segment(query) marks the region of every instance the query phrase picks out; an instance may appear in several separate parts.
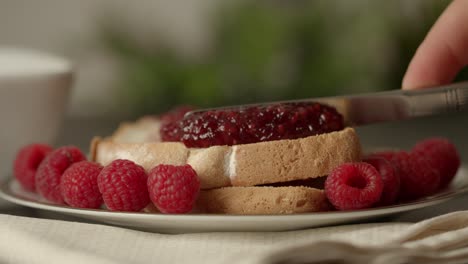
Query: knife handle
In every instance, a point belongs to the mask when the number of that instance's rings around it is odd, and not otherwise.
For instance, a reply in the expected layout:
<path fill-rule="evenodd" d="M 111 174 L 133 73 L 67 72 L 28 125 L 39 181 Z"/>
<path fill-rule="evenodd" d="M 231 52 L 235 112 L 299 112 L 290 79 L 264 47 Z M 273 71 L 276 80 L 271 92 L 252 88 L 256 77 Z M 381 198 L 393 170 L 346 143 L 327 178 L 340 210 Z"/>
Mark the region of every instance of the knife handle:
<path fill-rule="evenodd" d="M 411 115 L 413 117 L 430 115 L 434 114 L 459 112 L 467 110 L 468 96 L 468 82 L 462 82 L 439 87 L 409 91 L 405 92 L 405 96 L 407 99 L 411 109 Z"/>

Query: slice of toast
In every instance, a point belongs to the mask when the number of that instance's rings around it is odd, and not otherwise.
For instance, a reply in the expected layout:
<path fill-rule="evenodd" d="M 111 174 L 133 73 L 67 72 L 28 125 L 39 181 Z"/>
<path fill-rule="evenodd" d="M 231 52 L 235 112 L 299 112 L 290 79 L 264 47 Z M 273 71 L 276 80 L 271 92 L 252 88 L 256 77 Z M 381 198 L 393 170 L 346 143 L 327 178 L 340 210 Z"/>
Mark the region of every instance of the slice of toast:
<path fill-rule="evenodd" d="M 346 128 L 340 131 L 298 139 L 273 141 L 231 146 L 216 146 L 200 149 L 193 149 L 185 147 L 182 143 L 174 142 L 119 143 L 112 140 L 95 138 L 91 146 L 92 160 L 105 166 L 116 159 L 126 159 L 131 160 L 149 170 L 160 164 L 168 164 L 177 165 L 190 164 L 197 173 L 200 179 L 202 189 L 209 189 L 228 186 L 251 186 L 305 179 L 326 176 L 333 169 L 342 163 L 358 161 L 361 159 L 361 149 L 358 137 L 353 128 Z"/>
<path fill-rule="evenodd" d="M 254 187 L 226 187 L 209 190 L 202 190 L 197 201 L 197 209 L 204 213 L 235 214 L 247 215 L 258 214 L 288 214 L 327 211 L 331 208 L 328 202 L 323 190 L 307 187 L 299 186 L 277 187 L 258 186 Z"/>
<path fill-rule="evenodd" d="M 159 134 L 160 126 L 160 120 L 156 117 L 150 116 L 146 116 L 139 119 L 134 122 L 125 122 L 121 123 L 117 129 L 112 135 L 110 139 L 115 142 L 137 143 L 150 142 L 157 142 L 161 141 L 160 132 Z"/>

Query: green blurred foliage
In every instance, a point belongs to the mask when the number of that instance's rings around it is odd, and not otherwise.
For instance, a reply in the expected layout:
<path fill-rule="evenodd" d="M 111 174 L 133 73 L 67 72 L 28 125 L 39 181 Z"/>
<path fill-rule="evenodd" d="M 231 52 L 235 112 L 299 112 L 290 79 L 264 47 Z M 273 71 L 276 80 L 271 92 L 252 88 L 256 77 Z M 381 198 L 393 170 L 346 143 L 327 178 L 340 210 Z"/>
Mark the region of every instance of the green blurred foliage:
<path fill-rule="evenodd" d="M 162 112 L 177 104 L 187 104 L 205 107 L 273 100 L 280 100 L 394 89 L 398 89 L 407 64 L 422 39 L 449 1 L 433 0 L 419 1 L 418 18 L 403 13 L 405 1 L 367 1 L 365 5 L 350 11 L 342 7 L 343 3 L 351 9 L 354 4 L 338 0 L 334 1 L 296 1 L 246 2 L 221 8 L 213 20 L 215 37 L 212 51 L 201 59 L 193 60 L 182 58 L 174 48 L 158 46 L 150 50 L 142 48 L 124 32 L 120 31 L 117 23 L 108 23 L 103 27 L 102 36 L 107 48 L 116 55 L 121 65 L 121 103 L 135 115 Z"/>

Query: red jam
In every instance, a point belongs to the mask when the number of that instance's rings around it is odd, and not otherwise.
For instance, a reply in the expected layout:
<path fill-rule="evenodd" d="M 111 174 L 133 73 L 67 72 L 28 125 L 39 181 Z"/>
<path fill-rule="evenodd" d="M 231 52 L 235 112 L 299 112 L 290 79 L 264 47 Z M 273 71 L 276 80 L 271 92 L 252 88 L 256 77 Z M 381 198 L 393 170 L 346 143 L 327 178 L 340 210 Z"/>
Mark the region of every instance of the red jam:
<path fill-rule="evenodd" d="M 227 109 L 194 113 L 184 118 L 178 122 L 177 134 L 173 133 L 171 140 L 167 140 L 168 136 L 164 134 L 165 128 L 161 129 L 163 140 L 168 141 L 182 141 L 187 147 L 204 148 L 217 145 L 232 145 L 252 143 L 285 139 L 295 139 L 340 130 L 344 128 L 343 116 L 332 107 L 317 103 L 283 103 L 262 107 L 255 106 L 237 110 Z M 176 125 L 171 122 L 171 126 Z"/>
<path fill-rule="evenodd" d="M 180 126 L 180 122 L 184 117 L 186 113 L 195 109 L 195 108 L 191 106 L 187 106 L 183 105 L 175 108 L 172 110 L 160 116 L 161 126 L 159 131 L 161 136 L 162 141 L 179 141 L 182 135 L 182 131 Z"/>

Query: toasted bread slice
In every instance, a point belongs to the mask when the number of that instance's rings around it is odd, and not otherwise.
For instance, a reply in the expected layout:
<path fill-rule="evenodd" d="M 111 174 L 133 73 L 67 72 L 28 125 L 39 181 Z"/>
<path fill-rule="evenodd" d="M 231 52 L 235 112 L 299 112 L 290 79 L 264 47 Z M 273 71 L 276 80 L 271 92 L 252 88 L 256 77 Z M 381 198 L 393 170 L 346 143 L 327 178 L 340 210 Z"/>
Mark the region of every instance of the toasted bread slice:
<path fill-rule="evenodd" d="M 193 149 L 185 147 L 182 143 L 174 142 L 118 143 L 112 140 L 95 138 L 92 143 L 92 160 L 101 164 L 106 165 L 116 159 L 129 159 L 149 170 L 160 164 L 168 164 L 177 165 L 190 164 L 196 171 L 200 179 L 202 189 L 209 189 L 230 186 L 250 186 L 320 177 L 325 176 L 334 168 L 342 163 L 358 161 L 361 159 L 361 146 L 357 135 L 353 128 L 346 128 L 340 131 L 292 140 L 282 140 L 230 146 L 216 146 L 200 149 Z"/>
<path fill-rule="evenodd" d="M 119 142 L 133 143 L 150 142 L 157 142 L 161 141 L 160 132 L 159 134 L 160 126 L 160 120 L 156 117 L 150 116 L 146 116 L 139 119 L 134 122 L 124 122 L 120 124 L 120 125 L 110 138 L 112 141 Z"/>
<path fill-rule="evenodd" d="M 297 187 L 271 187 L 263 186 L 261 187 L 227 187 L 201 191 L 197 203 L 197 209 L 204 213 L 233 214 L 247 215 L 262 214 L 288 214 L 327 211 L 331 208 L 328 202 L 323 190 L 301 186 Z"/>

